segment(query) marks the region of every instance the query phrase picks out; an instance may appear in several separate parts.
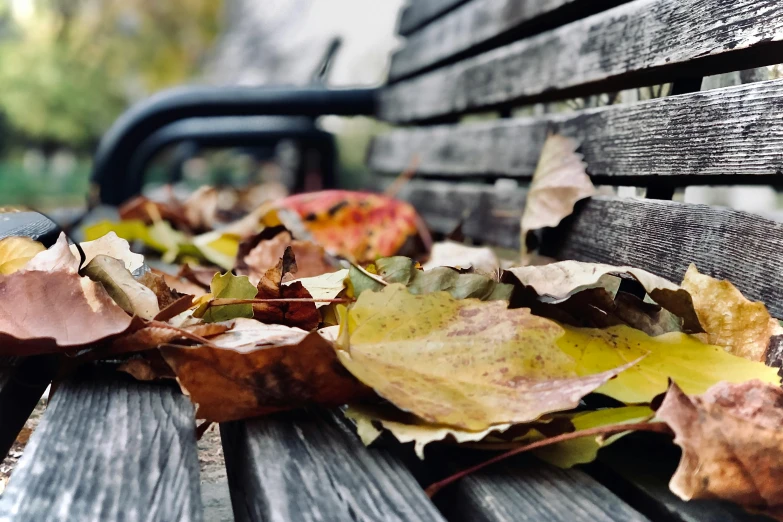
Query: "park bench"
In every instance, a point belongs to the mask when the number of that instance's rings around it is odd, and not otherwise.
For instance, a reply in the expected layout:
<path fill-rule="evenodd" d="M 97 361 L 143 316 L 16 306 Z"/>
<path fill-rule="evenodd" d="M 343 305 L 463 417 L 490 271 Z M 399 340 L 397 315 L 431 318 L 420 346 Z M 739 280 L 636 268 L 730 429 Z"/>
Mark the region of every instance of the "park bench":
<path fill-rule="evenodd" d="M 528 182 L 547 134 L 554 132 L 577 138 L 595 184 L 646 188 L 646 199 L 598 196 L 580 204 L 571 218 L 542 237 L 541 252 L 555 258 L 633 265 L 679 282 L 691 262 L 712 276 L 731 280 L 748 298 L 765 302 L 774 316 L 783 317 L 783 224 L 739 211 L 671 201 L 676 189 L 691 185 L 779 184 L 783 178 L 783 80 L 699 92 L 703 77 L 783 62 L 783 6 L 773 0 L 415 0 L 402 13 L 399 28 L 407 43 L 392 59 L 388 84 L 380 89 L 335 91 L 326 89 L 185 88 L 165 93 L 130 110 L 105 137 L 95 161 L 95 179 L 105 203 L 117 204 L 138 189 L 138 178 L 122 183 L 141 143 L 164 127 L 189 117 L 297 115 L 373 115 L 400 127 L 375 139 L 368 160 L 382 188 L 416 159 L 416 176 L 399 195 L 413 203 L 436 234 L 447 234 L 460 225 L 463 234 L 477 243 L 519 249 L 519 224 Z M 678 455 L 627 439 L 607 449 L 596 464 L 567 472 L 529 459 L 512 460 L 472 475 L 428 500 L 422 487 L 479 457 L 441 446 L 420 463 L 409 449 L 388 442 L 367 450 L 338 412 L 306 410 L 220 425 L 236 520 L 554 520 L 748 520 L 753 518 L 724 503 L 678 501 L 666 487 Z M 0 520 L 27 521 L 67 520 L 203 520 L 192 408 L 188 399 L 172 386 L 134 382 L 98 365 L 62 382 L 0 501 Z M 5 452 L 57 367 L 49 358 L 20 360 L 0 374 L 0 451 Z M 671 96 L 640 102 L 520 117 L 523 107 L 671 82 Z M 489 112 L 498 117 L 476 121 L 462 116 Z"/>

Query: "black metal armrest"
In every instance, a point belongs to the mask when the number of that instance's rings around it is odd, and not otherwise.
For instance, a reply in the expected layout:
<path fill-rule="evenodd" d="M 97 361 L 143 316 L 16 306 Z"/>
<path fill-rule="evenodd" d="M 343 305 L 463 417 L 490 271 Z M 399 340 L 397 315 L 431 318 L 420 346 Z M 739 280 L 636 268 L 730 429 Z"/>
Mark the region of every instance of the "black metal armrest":
<path fill-rule="evenodd" d="M 124 184 L 122 197 L 127 198 L 140 192 L 146 168 L 155 155 L 166 147 L 177 143 L 188 142 L 200 147 L 226 147 L 274 145 L 285 139 L 290 139 L 318 145 L 323 149 L 334 147 L 334 140 L 331 134 L 317 128 L 311 118 L 301 117 L 256 116 L 233 117 L 192 118 L 172 123 L 156 131 L 145 140 L 139 144 L 131 159 L 125 178 L 121 180 L 111 180 L 112 183 L 120 182 Z"/>
<path fill-rule="evenodd" d="M 274 116 L 371 115 L 375 113 L 377 89 L 276 88 L 252 87 L 210 87 L 188 86 L 162 92 L 134 106 L 121 116 L 103 137 L 95 157 L 92 179 L 99 190 L 100 202 L 117 206 L 125 199 L 127 187 L 132 186 L 130 172 L 133 156 L 143 142 L 154 133 L 164 127 L 180 120 L 197 117 L 234 116 Z"/>

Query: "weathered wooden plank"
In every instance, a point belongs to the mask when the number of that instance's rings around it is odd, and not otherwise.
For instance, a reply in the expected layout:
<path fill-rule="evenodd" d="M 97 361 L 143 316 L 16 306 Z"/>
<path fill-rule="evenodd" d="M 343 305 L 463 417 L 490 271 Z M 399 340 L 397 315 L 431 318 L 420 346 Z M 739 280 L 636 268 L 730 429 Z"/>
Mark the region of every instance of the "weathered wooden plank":
<path fill-rule="evenodd" d="M 392 59 L 389 74 L 389 81 L 396 81 L 426 69 L 430 69 L 447 61 L 452 62 L 461 57 L 478 54 L 491 48 L 563 25 L 618 5 L 629 0 L 474 0 L 455 9 L 409 36 L 404 47 L 395 53 Z"/>
<path fill-rule="evenodd" d="M 621 500 L 598 482 L 579 470 L 563 470 L 529 458 L 498 464 L 467 477 L 439 494 L 442 498 L 435 500 L 449 520 L 472 522 L 501 522 L 521 520 L 534 521 L 569 522 L 647 521 L 646 517 Z"/>
<path fill-rule="evenodd" d="M 203 519 L 199 488 L 199 474 L 192 404 L 173 386 L 135 382 L 115 376 L 82 375 L 65 383 L 56 390 L 42 421 L 31 438 L 8 486 L 0 500 L 0 519 L 17 522 L 80 521 L 199 521 Z"/>
<path fill-rule="evenodd" d="M 684 76 L 691 77 L 774 64 L 783 44 L 783 13 L 777 0 L 638 0 L 559 28 L 488 52 L 461 62 L 390 86 L 381 93 L 379 114 L 381 118 L 396 122 L 436 119 L 447 115 L 505 106 L 509 104 L 570 97 L 674 80 Z"/>
<path fill-rule="evenodd" d="M 512 248 L 519 248 L 520 221 L 526 197 L 526 189 L 515 188 L 513 182 L 496 186 L 476 184 L 459 184 L 443 182 L 428 182 L 415 180 L 410 182 L 403 188 L 398 196 L 412 203 L 421 215 L 431 230 L 440 234 L 449 234 L 461 224 L 465 237 L 491 245 Z"/>
<path fill-rule="evenodd" d="M 255 420 L 222 424 L 221 431 L 236 522 L 255 521 L 310 521 L 333 520 L 370 521 L 396 521 L 443 520 L 438 511 L 426 496 L 417 482 L 399 460 L 384 450 L 368 450 L 335 414 L 318 410 L 309 410 L 270 416 Z"/>
<path fill-rule="evenodd" d="M 21 359 L 17 358 L 0 358 L 0 461 L 4 458 L 53 377 L 57 366 L 57 358 L 50 356 Z"/>
<path fill-rule="evenodd" d="M 783 81 L 772 81 L 652 100 L 647 102 L 585 110 L 572 114 L 555 114 L 537 118 L 506 119 L 463 125 L 445 125 L 399 130 L 379 136 L 374 140 L 369 156 L 369 166 L 377 172 L 398 173 L 404 170 L 414 156 L 418 157 L 417 174 L 433 176 L 530 177 L 534 171 L 544 140 L 550 131 L 579 139 L 590 173 L 597 183 L 648 185 L 662 182 L 676 185 L 699 184 L 783 183 L 783 128 L 779 123 L 783 118 Z"/>
<path fill-rule="evenodd" d="M 645 269 L 676 282 L 680 281 L 692 262 L 703 272 L 717 278 L 730 280 L 750 299 L 764 302 L 775 317 L 783 316 L 783 224 L 750 213 L 701 205 L 648 200 L 626 199 L 599 196 L 579 205 L 576 213 L 557 229 L 545 235 L 542 254 L 558 258 L 632 266 Z M 399 195 L 412 203 L 436 232 L 447 233 L 462 221 L 465 236 L 487 244 L 512 248 L 519 248 L 519 224 L 525 201 L 525 189 L 472 184 L 413 181 Z"/>
<path fill-rule="evenodd" d="M 592 465 L 590 471 L 612 487 L 622 488 L 625 496 L 632 498 L 656 514 L 647 513 L 651 519 L 677 520 L 683 522 L 763 522 L 772 520 L 763 516 L 749 514 L 736 505 L 727 502 L 709 501 L 695 501 L 685 502 L 672 493 L 668 485 L 680 459 L 679 448 L 655 438 L 632 436 L 624 439 L 601 451 L 597 465 Z"/>
<path fill-rule="evenodd" d="M 469 0 L 410 0 L 401 13 L 398 28 L 398 32 L 403 35 L 407 35 L 418 29 L 452 9 L 464 3 Z"/>
<path fill-rule="evenodd" d="M 783 224 L 744 212 L 700 205 L 658 201 L 596 197 L 579 206 L 577 213 L 545 241 L 546 253 L 558 258 L 626 265 L 645 269 L 676 282 L 680 281 L 691 263 L 695 263 L 701 272 L 732 282 L 751 300 L 764 302 L 775 317 L 783 317 Z"/>

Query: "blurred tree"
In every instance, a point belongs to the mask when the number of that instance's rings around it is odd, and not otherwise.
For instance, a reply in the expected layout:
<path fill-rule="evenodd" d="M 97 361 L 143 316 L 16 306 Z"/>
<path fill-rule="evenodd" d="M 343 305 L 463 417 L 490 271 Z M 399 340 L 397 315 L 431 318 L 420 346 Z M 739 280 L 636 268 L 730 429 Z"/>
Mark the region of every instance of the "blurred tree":
<path fill-rule="evenodd" d="M 0 10 L 0 112 L 5 113 L 8 125 L 30 142 L 48 149 L 65 145 L 81 149 L 92 145 L 129 103 L 160 89 L 187 81 L 196 75 L 220 29 L 222 0 L 11 0 L 10 9 Z"/>

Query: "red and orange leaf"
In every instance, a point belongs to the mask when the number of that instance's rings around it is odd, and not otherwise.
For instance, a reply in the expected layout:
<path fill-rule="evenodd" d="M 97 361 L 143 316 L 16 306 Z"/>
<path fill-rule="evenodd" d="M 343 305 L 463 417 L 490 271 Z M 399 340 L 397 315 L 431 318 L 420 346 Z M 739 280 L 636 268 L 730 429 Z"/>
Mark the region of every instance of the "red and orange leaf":
<path fill-rule="evenodd" d="M 388 257 L 399 253 L 408 240 L 418 236 L 420 219 L 412 206 L 407 203 L 377 194 L 338 190 L 331 190 L 297 195 L 286 198 L 278 202 L 278 208 L 283 208 L 293 211 L 302 219 L 304 227 L 311 233 L 315 242 L 322 245 L 330 252 L 360 262 L 372 261 L 380 257 Z"/>

